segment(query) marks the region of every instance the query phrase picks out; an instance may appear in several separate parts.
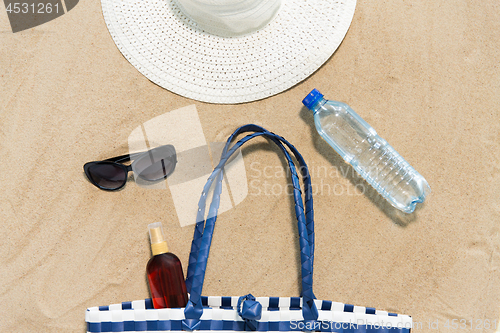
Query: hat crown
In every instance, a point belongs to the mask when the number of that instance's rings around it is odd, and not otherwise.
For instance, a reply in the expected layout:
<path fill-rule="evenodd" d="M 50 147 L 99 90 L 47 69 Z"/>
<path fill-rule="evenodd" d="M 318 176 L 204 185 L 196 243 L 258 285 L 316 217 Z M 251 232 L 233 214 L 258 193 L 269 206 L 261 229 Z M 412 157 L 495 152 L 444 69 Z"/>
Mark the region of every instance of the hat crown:
<path fill-rule="evenodd" d="M 224 37 L 235 37 L 252 33 L 264 27 L 275 17 L 281 6 L 281 0 L 175 0 L 175 1 L 183 13 L 196 23 L 197 26 L 208 33 Z"/>

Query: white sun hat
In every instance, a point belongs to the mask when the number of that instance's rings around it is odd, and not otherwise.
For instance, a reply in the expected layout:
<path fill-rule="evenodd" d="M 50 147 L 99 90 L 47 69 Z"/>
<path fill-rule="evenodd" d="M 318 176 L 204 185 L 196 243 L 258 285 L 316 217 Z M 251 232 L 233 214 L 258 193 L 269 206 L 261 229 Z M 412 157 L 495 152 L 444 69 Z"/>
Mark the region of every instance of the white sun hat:
<path fill-rule="evenodd" d="M 346 34 L 354 14 L 356 0 L 101 0 L 104 18 L 110 33 L 118 48 L 128 61 L 150 80 L 160 86 L 182 96 L 209 103 L 233 104 L 259 100 L 279 93 L 304 80 L 328 60 L 338 47 Z"/>

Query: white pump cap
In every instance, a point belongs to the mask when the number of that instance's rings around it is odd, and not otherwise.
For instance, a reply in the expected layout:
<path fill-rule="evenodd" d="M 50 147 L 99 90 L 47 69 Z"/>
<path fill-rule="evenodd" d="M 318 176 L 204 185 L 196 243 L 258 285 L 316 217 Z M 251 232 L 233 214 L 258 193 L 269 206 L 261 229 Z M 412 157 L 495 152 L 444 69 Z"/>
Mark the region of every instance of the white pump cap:
<path fill-rule="evenodd" d="M 164 237 L 163 230 L 163 228 L 161 222 L 157 222 L 148 225 L 149 232 L 152 252 L 153 256 L 156 255 L 169 252 L 168 251 L 168 247 Z"/>

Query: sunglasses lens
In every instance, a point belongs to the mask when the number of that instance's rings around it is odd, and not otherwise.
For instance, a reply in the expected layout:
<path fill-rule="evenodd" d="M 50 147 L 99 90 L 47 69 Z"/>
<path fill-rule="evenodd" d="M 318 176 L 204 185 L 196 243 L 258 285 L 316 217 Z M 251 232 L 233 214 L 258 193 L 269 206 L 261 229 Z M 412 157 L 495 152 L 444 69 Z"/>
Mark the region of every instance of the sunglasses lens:
<path fill-rule="evenodd" d="M 94 182 L 103 188 L 110 189 L 116 189 L 123 185 L 126 181 L 127 175 L 126 171 L 118 165 L 111 163 L 98 163 L 100 164 L 95 164 L 89 167 L 88 171 L 90 176 Z"/>
<path fill-rule="evenodd" d="M 167 177 L 171 173 L 172 173 L 175 167 L 175 153 L 172 149 L 168 147 L 159 147 L 150 151 L 139 158 L 133 165 L 134 172 L 135 172 L 142 178 L 149 181 L 154 181 L 159 180 Z"/>

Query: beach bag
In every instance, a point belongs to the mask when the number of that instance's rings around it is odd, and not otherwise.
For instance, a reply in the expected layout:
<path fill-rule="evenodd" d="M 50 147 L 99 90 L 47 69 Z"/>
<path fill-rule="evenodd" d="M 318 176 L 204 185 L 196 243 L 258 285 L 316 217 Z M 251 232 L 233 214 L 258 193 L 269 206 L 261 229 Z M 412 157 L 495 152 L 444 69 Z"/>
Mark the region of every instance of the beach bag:
<path fill-rule="evenodd" d="M 412 326 L 412 317 L 405 315 L 400 315 L 368 307 L 356 306 L 337 302 L 317 300 L 313 292 L 314 232 L 312 188 L 309 172 L 305 161 L 296 149 L 285 139 L 256 125 L 245 125 L 236 130 L 227 141 L 220 160 L 204 187 L 199 203 L 198 214 L 190 254 L 186 282 L 189 298 L 186 308 L 174 308 L 154 309 L 150 299 L 90 308 L 86 311 L 87 332 L 158 332 L 181 331 L 211 332 L 252 331 L 278 332 L 307 331 L 351 333 L 370 333 L 374 332 L 401 333 L 409 333 Z M 229 158 L 246 142 L 261 135 L 277 145 L 284 154 L 290 170 L 298 227 L 300 248 L 302 293 L 300 297 L 255 297 L 250 294 L 239 296 L 226 297 L 201 295 L 207 262 L 222 189 L 223 169 Z M 214 182 L 215 186 L 207 219 L 204 218 L 207 195 Z M 295 156 L 304 185 L 304 202 L 302 197 L 299 179 L 296 168 L 288 150 Z M 236 136 L 247 132 L 253 132 L 240 140 L 231 147 L 231 143 Z"/>

